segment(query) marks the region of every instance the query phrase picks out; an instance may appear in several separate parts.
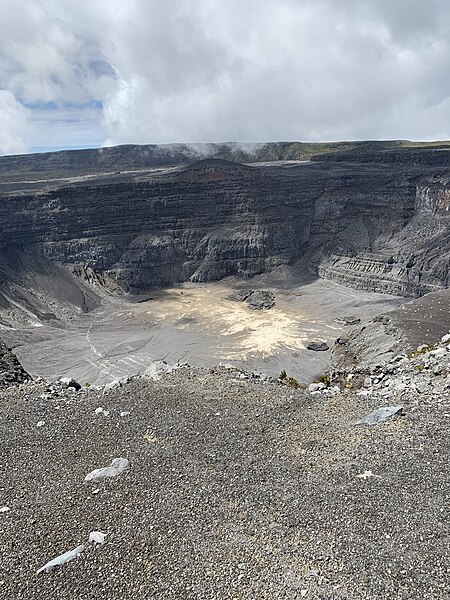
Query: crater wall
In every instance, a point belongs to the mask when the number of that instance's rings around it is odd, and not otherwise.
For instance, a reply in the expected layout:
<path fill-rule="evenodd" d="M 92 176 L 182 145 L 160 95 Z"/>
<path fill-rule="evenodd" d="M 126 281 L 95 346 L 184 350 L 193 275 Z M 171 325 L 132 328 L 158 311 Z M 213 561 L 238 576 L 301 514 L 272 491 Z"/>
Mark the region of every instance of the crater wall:
<path fill-rule="evenodd" d="M 69 265 L 78 276 L 85 274 L 134 292 L 187 280 L 198 281 L 216 280 L 228 276 L 249 277 L 302 259 L 313 273 L 358 288 L 415 297 L 448 286 L 450 251 L 450 171 L 444 169 L 382 165 L 315 163 L 285 166 L 249 166 L 224 160 L 208 159 L 184 168 L 54 179 L 0 183 L 0 253 L 3 284 L 26 254 Z"/>

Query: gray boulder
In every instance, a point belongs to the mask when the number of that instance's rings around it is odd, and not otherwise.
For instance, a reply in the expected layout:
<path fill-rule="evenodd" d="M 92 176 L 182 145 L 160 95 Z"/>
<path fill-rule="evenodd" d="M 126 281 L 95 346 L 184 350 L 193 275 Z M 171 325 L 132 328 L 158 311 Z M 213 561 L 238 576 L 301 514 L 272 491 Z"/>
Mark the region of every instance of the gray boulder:
<path fill-rule="evenodd" d="M 316 351 L 325 351 L 329 350 L 329 346 L 326 342 L 318 341 L 311 341 L 307 346 L 308 351 L 309 350 Z"/>
<path fill-rule="evenodd" d="M 72 388 L 76 390 L 77 391 L 81 389 L 82 385 L 73 378 L 68 377 L 64 377 L 59 380 L 59 383 L 68 388 Z"/>

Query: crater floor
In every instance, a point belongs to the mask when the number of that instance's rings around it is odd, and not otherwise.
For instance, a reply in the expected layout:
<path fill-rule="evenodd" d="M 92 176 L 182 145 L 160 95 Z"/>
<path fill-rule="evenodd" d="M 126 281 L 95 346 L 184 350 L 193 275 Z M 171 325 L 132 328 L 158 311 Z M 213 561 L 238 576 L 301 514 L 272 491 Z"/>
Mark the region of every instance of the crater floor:
<path fill-rule="evenodd" d="M 305 349 L 310 340 L 322 340 L 333 346 L 335 339 L 349 329 L 335 323 L 334 318 L 351 315 L 360 318 L 363 323 L 376 315 L 400 307 L 406 299 L 350 289 L 330 281 L 317 279 L 309 282 L 294 281 L 280 272 L 258 277 L 245 283 L 247 288 L 272 290 L 276 297 L 275 308 L 259 311 L 251 310 L 246 304 L 228 300 L 227 296 L 237 289 L 242 289 L 243 283 L 227 282 L 200 284 L 186 284 L 173 288 L 151 292 L 139 298 L 117 297 L 109 300 L 99 308 L 74 320 L 68 328 L 62 329 L 46 326 L 26 330 L 3 332 L 7 342 L 14 345 L 17 356 L 29 373 L 51 379 L 67 376 L 73 376 L 83 384 L 100 385 L 152 368 L 154 361 L 166 360 L 169 364 L 185 363 L 198 367 L 228 363 L 246 370 L 277 376 L 283 369 L 303 383 L 310 382 L 330 365 L 330 352 L 313 352 Z"/>

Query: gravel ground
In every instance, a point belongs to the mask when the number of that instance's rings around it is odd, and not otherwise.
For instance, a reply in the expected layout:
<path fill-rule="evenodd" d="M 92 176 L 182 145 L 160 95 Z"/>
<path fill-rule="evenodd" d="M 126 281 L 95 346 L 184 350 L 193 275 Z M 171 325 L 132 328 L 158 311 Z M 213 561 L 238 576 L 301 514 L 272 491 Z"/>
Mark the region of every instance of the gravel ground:
<path fill-rule="evenodd" d="M 448 506 L 450 500 L 448 429 L 450 406 L 448 396 L 435 403 L 412 391 L 405 404 L 404 416 L 373 426 L 350 426 L 351 421 L 382 405 L 376 398 L 359 396 L 351 389 L 331 397 L 292 389 L 277 383 L 254 381 L 227 369 L 195 370 L 185 368 L 174 372 L 156 382 L 137 378 L 111 391 L 85 390 L 77 393 L 43 383 L 28 383 L 0 392 L 1 463 L 0 488 L 0 508 L 0 597 L 7 599 L 71 600 L 92 599 L 327 599 L 441 599 L 450 597 Z M 117 456 L 129 459 L 129 468 L 115 478 L 84 484 L 84 477 L 95 468 L 106 466 Z M 35 574 L 50 559 L 83 543 L 87 548 L 77 558 L 47 573 Z M 89 533 L 97 529 L 107 534 L 104 545 L 88 543 Z M 108 415 L 93 412 L 103 406 Z M 357 477 L 369 470 L 374 476 Z"/>

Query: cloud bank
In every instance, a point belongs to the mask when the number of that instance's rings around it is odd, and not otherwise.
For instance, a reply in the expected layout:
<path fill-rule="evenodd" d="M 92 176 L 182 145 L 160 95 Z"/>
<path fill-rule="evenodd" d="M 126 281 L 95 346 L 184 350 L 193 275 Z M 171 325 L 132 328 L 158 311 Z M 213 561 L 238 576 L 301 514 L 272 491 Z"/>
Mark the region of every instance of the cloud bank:
<path fill-rule="evenodd" d="M 32 148 L 91 146 L 106 144 L 232 141 L 375 139 L 429 139 L 450 138 L 450 6 L 447 0 L 259 0 L 125 0 L 0 0 L 2 35 L 0 41 L 0 153 L 17 153 Z"/>

